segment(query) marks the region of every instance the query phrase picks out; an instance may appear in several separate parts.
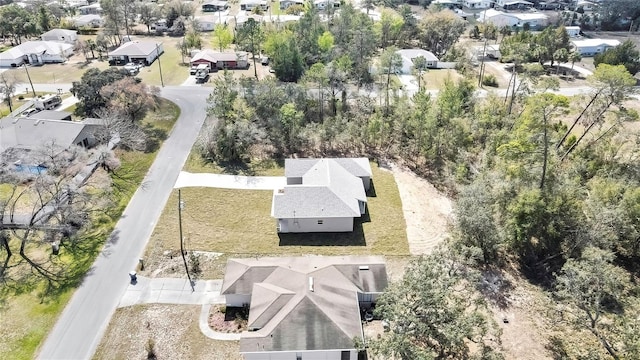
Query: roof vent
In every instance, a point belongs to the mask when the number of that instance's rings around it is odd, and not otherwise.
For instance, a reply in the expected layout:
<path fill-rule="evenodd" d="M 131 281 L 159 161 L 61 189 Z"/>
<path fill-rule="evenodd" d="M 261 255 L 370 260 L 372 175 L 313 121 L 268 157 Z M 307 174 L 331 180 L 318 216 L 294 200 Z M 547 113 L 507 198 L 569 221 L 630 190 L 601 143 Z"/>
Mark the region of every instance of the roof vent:
<path fill-rule="evenodd" d="M 313 277 L 309 277 L 308 279 L 309 287 L 309 291 L 314 292 L 314 281 Z"/>
<path fill-rule="evenodd" d="M 369 266 L 365 266 L 367 265 L 363 266 L 359 266 L 359 270 L 369 270 Z"/>

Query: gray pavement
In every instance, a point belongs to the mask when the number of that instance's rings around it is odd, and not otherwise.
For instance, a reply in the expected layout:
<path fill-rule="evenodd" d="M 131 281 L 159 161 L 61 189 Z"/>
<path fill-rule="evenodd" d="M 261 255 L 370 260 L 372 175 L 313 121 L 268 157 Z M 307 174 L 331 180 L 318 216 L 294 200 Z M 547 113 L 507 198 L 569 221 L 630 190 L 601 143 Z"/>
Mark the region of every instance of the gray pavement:
<path fill-rule="evenodd" d="M 202 280 L 194 281 L 193 290 L 188 279 L 174 278 L 149 278 L 138 276 L 136 283 L 130 283 L 120 301 L 117 307 L 124 307 L 139 304 L 155 303 L 164 304 L 182 304 L 186 305 L 211 304 L 225 304 L 225 297 L 219 294 L 222 286 L 222 280 Z"/>
<path fill-rule="evenodd" d="M 181 171 L 175 184 L 174 188 L 195 187 L 207 187 L 233 189 L 260 190 L 273 190 L 283 188 L 286 184 L 286 178 L 274 176 L 246 176 L 222 174 L 204 173 L 192 173 Z"/>
<path fill-rule="evenodd" d="M 60 316 L 57 322 L 39 350 L 38 359 L 63 359 L 67 360 L 91 358 L 122 296 L 129 285 L 129 272 L 135 268 L 156 223 L 168 199 L 176 179 L 184 164 L 206 116 L 205 101 L 211 89 L 199 87 L 166 87 L 161 90 L 162 96 L 176 103 L 181 109 L 181 114 L 172 132 L 163 145 L 144 180 L 145 185 L 136 191 L 100 254 Z"/>

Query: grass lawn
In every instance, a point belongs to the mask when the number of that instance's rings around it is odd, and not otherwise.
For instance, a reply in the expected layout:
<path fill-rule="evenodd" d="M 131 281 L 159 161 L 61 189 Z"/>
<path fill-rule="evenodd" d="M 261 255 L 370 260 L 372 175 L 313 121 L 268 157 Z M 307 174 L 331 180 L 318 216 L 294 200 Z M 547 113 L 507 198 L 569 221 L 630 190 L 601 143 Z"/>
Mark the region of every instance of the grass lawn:
<path fill-rule="evenodd" d="M 209 188 L 182 188 L 182 199 L 185 205 L 182 214 L 183 232 L 187 249 L 249 256 L 262 255 L 295 255 L 308 254 L 331 255 L 361 255 L 368 254 L 391 255 L 408 255 L 409 251 L 401 202 L 393 174 L 372 163 L 373 179 L 376 197 L 368 197 L 368 214 L 354 224 L 355 231 L 351 233 L 281 234 L 276 233 L 276 221 L 270 217 L 272 191 L 233 190 Z M 155 229 L 147 249 L 146 259 L 151 260 L 151 264 L 158 260 L 165 251 L 173 252 L 179 248 L 178 236 L 177 191 L 174 191 Z M 282 175 L 282 167 L 247 171 L 256 175 L 273 174 Z M 205 171 L 192 157 L 184 168 L 190 171 Z M 220 172 L 217 167 L 210 172 Z"/>
<path fill-rule="evenodd" d="M 94 219 L 94 224 L 83 243 L 86 247 L 85 251 L 73 257 L 73 265 L 69 267 L 70 275 L 68 280 L 55 292 L 43 295 L 43 283 L 37 284 L 35 289 L 22 290 L 23 284 L 16 284 L 10 288 L 4 284 L 0 296 L 0 315 L 2 322 L 0 328 L 0 336 L 3 340 L 0 344 L 0 359 L 32 359 L 39 345 L 52 327 L 69 299 L 78 283 L 89 268 L 102 247 L 104 240 L 112 230 L 131 197 L 143 179 L 157 152 L 157 145 L 152 153 L 118 151 L 122 164 L 113 180 L 113 187 L 117 202 L 113 208 Z M 149 131 L 154 137 L 151 141 L 160 144 L 172 127 L 179 114 L 178 106 L 164 99 L 155 113 L 150 113 L 143 121 Z M 71 261 L 72 257 L 63 250 L 60 255 Z M 98 170 L 95 176 L 108 176 L 100 173 L 104 170 Z M 0 197 L 4 190 L 0 186 Z M 13 292 L 14 288 L 19 294 Z"/>
<path fill-rule="evenodd" d="M 456 70 L 452 69 L 431 69 L 423 74 L 423 79 L 421 83 L 426 89 L 431 90 L 436 90 L 441 89 L 444 84 L 445 80 L 448 78 L 453 81 L 455 81 L 461 77 Z"/>
<path fill-rule="evenodd" d="M 109 66 L 108 61 L 99 61 L 95 60 L 87 64 L 84 61 L 84 57 L 78 59 L 78 55 L 76 55 L 66 63 L 58 64 L 46 64 L 42 66 L 29 66 L 28 70 L 31 81 L 35 84 L 44 84 L 71 83 L 74 81 L 79 81 L 84 72 L 92 68 L 97 68 L 101 70 L 106 70 Z M 25 83 L 28 82 L 24 67 L 17 69 L 9 69 L 8 71 L 16 72 Z"/>
<path fill-rule="evenodd" d="M 180 38 L 175 38 L 166 36 L 162 37 L 150 37 L 136 36 L 141 40 L 160 41 L 163 45 L 164 52 L 160 57 L 160 65 L 162 69 L 162 78 L 165 85 L 180 85 L 189 77 L 188 65 L 181 65 L 182 61 L 182 56 L 176 46 L 177 42 Z M 149 66 L 142 68 L 137 76 L 143 80 L 146 84 L 161 86 L 160 71 L 157 60 Z M 189 58 L 185 56 L 185 62 L 188 62 Z"/>

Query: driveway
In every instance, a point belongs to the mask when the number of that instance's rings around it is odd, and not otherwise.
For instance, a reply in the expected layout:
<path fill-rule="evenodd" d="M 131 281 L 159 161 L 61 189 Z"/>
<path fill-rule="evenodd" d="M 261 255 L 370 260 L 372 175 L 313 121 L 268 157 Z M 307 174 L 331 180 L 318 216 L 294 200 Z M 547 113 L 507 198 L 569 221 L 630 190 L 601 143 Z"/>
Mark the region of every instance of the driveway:
<path fill-rule="evenodd" d="M 166 87 L 161 89 L 161 95 L 177 104 L 182 112 L 169 137 L 164 143 L 143 181 L 146 186 L 137 189 L 100 254 L 63 311 L 52 330 L 41 346 L 38 359 L 91 359 L 114 312 L 129 285 L 129 272 L 135 268 L 179 174 L 195 141 L 206 116 L 205 103 L 211 89 L 199 87 Z"/>
<path fill-rule="evenodd" d="M 262 176 L 246 176 L 203 173 L 192 173 L 181 171 L 173 188 L 196 187 L 206 187 L 232 189 L 263 190 L 271 190 L 283 188 L 286 183 L 286 177 Z"/>

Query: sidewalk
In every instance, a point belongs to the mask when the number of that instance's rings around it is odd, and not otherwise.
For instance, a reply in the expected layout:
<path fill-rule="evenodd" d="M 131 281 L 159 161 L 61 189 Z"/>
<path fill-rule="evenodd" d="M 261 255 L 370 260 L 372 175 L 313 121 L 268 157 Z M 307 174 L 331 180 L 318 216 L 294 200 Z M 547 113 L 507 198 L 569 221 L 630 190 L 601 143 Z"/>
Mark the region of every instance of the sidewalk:
<path fill-rule="evenodd" d="M 194 187 L 207 187 L 233 189 L 262 190 L 272 190 L 282 188 L 286 185 L 286 181 L 285 177 L 266 176 L 246 176 L 203 173 L 192 173 L 181 171 L 173 188 Z"/>
<path fill-rule="evenodd" d="M 240 333 L 225 333 L 217 332 L 210 328 L 208 322 L 210 310 L 212 304 L 224 304 L 225 300 L 224 296 L 220 295 L 222 280 L 200 280 L 195 282 L 193 290 L 187 279 L 169 278 L 149 278 L 138 276 L 136 284 L 130 284 L 126 290 L 118 305 L 118 308 L 141 304 L 155 303 L 166 304 L 191 305 L 202 305 L 201 312 L 199 318 L 199 328 L 204 335 L 214 340 L 229 341 L 236 341 L 240 339 Z"/>

